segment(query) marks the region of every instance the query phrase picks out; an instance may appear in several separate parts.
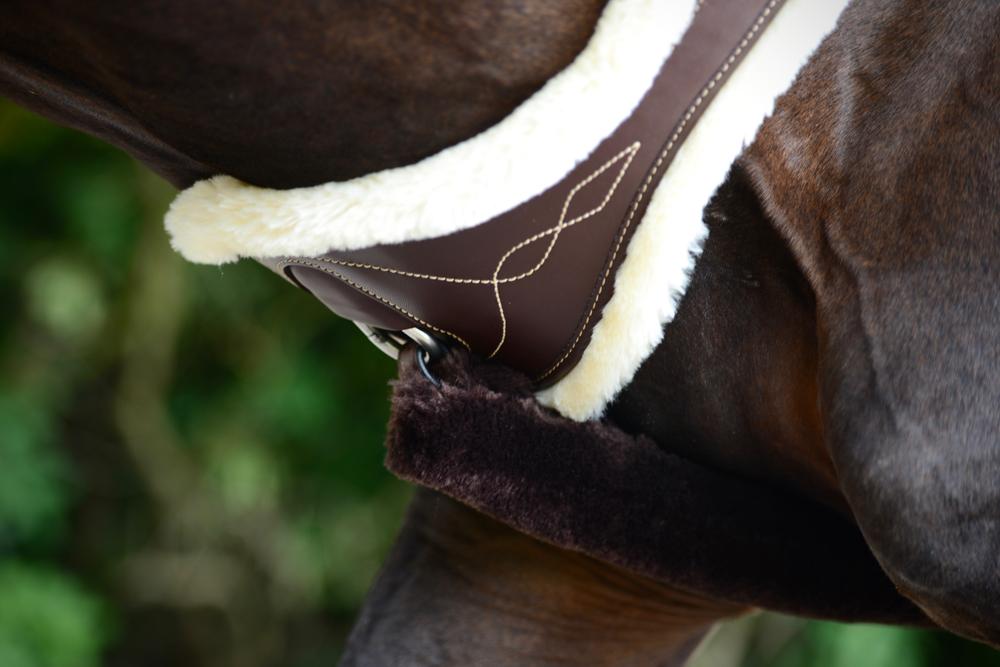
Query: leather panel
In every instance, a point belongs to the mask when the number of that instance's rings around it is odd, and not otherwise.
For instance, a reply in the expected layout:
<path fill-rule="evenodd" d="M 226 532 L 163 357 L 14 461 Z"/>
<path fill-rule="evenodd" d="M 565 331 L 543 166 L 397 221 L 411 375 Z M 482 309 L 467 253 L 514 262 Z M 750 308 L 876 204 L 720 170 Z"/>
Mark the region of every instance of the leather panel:
<path fill-rule="evenodd" d="M 594 324 L 612 293 L 614 272 L 623 260 L 629 239 L 641 220 L 653 191 L 683 140 L 729 73 L 782 4 L 774 0 L 707 0 L 635 112 L 560 183 L 518 207 L 479 226 L 440 238 L 348 251 L 332 251 L 320 257 L 268 258 L 264 262 L 294 278 L 338 314 L 381 328 L 400 329 L 416 325 L 446 341 L 466 347 L 531 375 L 539 387 L 554 383 L 571 368 L 585 348 Z"/>

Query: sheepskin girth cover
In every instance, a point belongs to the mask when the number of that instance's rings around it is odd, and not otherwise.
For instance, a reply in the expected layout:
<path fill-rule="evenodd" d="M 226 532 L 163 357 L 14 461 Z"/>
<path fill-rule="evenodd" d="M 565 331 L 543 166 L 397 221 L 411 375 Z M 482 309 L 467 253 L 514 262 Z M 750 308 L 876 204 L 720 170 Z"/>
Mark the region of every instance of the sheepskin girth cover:
<path fill-rule="evenodd" d="M 899 594 L 880 569 L 855 526 L 832 511 L 802 498 L 731 476 L 665 452 L 648 438 L 628 435 L 607 422 L 574 422 L 540 406 L 531 395 L 529 379 L 506 369 L 474 359 L 462 350 L 452 350 L 432 367 L 443 383 L 438 389 L 419 372 L 411 350 L 400 356 L 400 379 L 395 382 L 385 464 L 399 478 L 440 491 L 537 539 L 718 600 L 805 616 L 838 620 L 927 625 L 926 616 Z"/>

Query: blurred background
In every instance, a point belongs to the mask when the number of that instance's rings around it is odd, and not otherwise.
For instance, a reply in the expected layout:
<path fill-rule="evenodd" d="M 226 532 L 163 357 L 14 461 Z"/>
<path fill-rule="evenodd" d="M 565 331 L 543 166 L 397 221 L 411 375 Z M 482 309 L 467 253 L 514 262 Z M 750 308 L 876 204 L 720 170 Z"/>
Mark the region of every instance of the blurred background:
<path fill-rule="evenodd" d="M 356 611 L 400 523 L 411 490 L 381 468 L 392 364 L 355 330 L 262 267 L 246 262 L 221 268 L 188 265 L 169 249 L 161 218 L 174 192 L 119 151 L 51 124 L 0 100 L 0 667 L 169 666 L 203 667 L 328 666 L 335 664 Z M 1000 666 L 1000 654 L 942 633 L 804 621 L 761 613 L 722 627 L 697 657 L 699 667 Z"/>

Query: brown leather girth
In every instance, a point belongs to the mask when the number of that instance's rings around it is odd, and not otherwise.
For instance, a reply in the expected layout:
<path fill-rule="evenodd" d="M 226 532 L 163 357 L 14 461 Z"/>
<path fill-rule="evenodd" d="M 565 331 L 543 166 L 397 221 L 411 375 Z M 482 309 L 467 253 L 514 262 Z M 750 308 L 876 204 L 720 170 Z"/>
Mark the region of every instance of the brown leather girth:
<path fill-rule="evenodd" d="M 260 260 L 315 295 L 338 315 L 392 332 L 417 326 L 441 339 L 496 359 L 534 378 L 539 388 L 554 383 L 574 366 L 589 341 L 590 334 L 612 292 L 614 274 L 624 258 L 629 239 L 643 217 L 650 197 L 687 134 L 723 83 L 783 3 L 779 0 L 706 0 L 634 113 L 561 182 L 525 203 L 481 225 L 443 237 L 345 252 L 332 251 L 318 257 L 279 257 Z M 483 186 L 503 188 L 502 182 Z M 585 108 L 566 113 L 588 113 Z"/>

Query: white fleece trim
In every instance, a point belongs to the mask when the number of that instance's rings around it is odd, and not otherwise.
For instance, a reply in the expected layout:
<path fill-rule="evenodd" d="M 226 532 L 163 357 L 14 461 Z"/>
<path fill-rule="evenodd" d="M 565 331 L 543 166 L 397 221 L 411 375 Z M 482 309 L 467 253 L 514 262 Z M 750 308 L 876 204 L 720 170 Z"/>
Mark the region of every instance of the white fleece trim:
<path fill-rule="evenodd" d="M 701 249 L 706 230 L 702 221 L 703 210 L 745 145 L 750 143 L 779 95 L 788 89 L 797 73 L 835 24 L 848 0 L 789 0 L 734 72 L 685 141 L 652 198 L 643 219 L 627 247 L 627 255 L 615 277 L 614 294 L 605 307 L 579 362 L 559 383 L 537 394 L 541 402 L 576 420 L 598 418 L 662 340 L 665 325 L 672 320 Z"/>
<path fill-rule="evenodd" d="M 201 181 L 177 195 L 164 221 L 175 249 L 192 262 L 218 264 L 243 257 L 316 256 L 334 249 L 344 250 L 437 237 L 478 225 L 511 209 L 559 182 L 628 117 L 647 91 L 660 68 L 686 30 L 694 14 L 696 0 L 610 0 L 587 45 L 574 61 L 498 124 L 476 136 L 412 165 L 378 172 L 347 181 L 289 190 L 271 190 L 248 185 L 226 175 Z"/>

